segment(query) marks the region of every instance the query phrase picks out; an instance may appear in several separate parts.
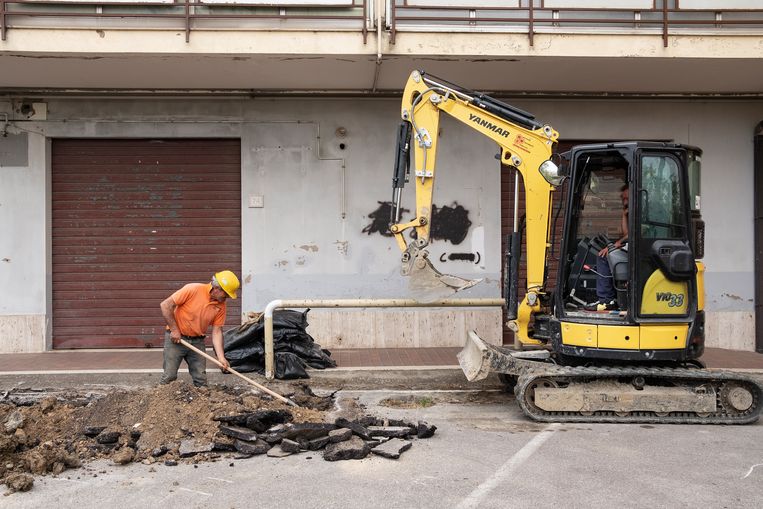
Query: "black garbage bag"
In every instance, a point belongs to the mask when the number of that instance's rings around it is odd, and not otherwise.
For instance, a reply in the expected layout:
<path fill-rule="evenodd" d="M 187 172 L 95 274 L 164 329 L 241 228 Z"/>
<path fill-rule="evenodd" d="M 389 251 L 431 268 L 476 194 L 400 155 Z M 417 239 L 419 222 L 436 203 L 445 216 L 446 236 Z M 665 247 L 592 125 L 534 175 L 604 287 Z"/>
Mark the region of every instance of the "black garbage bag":
<path fill-rule="evenodd" d="M 275 365 L 276 377 L 280 379 L 291 379 L 310 378 L 305 369 L 305 365 L 297 354 L 290 352 L 277 352 L 275 355 Z"/>
<path fill-rule="evenodd" d="M 317 369 L 336 367 L 336 363 L 331 357 L 330 351 L 321 348 L 306 331 L 308 310 L 301 312 L 290 310 L 275 310 L 273 317 L 273 326 L 275 361 L 275 377 L 281 379 L 310 378 L 304 367 L 308 366 Z M 264 373 L 265 358 L 264 347 L 264 315 L 259 320 L 243 324 L 237 328 L 224 332 L 224 353 L 233 368 L 241 372 L 255 372 Z"/>

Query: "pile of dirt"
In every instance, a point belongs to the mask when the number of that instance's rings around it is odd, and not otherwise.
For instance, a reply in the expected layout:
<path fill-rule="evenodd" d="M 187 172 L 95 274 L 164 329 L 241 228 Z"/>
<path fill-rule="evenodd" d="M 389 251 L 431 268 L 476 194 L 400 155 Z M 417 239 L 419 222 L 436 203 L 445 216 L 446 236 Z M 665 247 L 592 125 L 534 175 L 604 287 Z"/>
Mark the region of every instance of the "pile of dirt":
<path fill-rule="evenodd" d="M 12 491 L 31 488 L 24 474 L 58 474 L 69 468 L 79 467 L 84 462 L 99 458 L 112 458 L 127 447 L 133 451 L 131 461 L 155 461 L 152 451 L 163 449 L 162 460 L 179 459 L 178 449 L 181 441 L 189 437 L 203 441 L 212 441 L 218 433 L 219 423 L 216 418 L 264 409 L 275 410 L 288 408 L 294 422 L 323 422 L 333 405 L 333 398 L 315 396 L 306 385 L 297 385 L 297 392 L 289 396 L 302 407 L 291 407 L 266 395 L 255 394 L 248 388 L 219 386 L 198 388 L 181 380 L 149 389 L 116 390 L 105 393 L 81 393 L 74 391 L 39 398 L 17 397 L 8 392 L 0 404 L 0 483 L 6 483 Z M 125 452 L 116 457 L 124 462 Z M 201 457 L 195 460 L 210 459 Z"/>
<path fill-rule="evenodd" d="M 336 409 L 333 395 L 317 396 L 304 384 L 294 384 L 294 393 L 284 394 L 301 407 L 295 408 L 264 394 L 255 393 L 248 387 L 217 386 L 197 388 L 183 380 L 148 389 L 116 390 L 83 393 L 75 391 L 34 395 L 6 393 L 0 401 L 0 484 L 5 483 L 10 491 L 25 491 L 33 487 L 33 475 L 57 475 L 70 468 L 78 468 L 95 459 L 108 458 L 115 464 L 141 462 L 149 465 L 160 462 L 169 466 L 182 462 L 216 461 L 227 453 L 246 458 L 257 454 L 284 455 L 306 450 L 326 449 L 323 457 L 329 461 L 364 457 L 378 446 L 377 454 L 395 458 L 410 447 L 409 438 L 429 438 L 437 428 L 424 423 L 403 423 L 364 415 L 357 403 Z"/>

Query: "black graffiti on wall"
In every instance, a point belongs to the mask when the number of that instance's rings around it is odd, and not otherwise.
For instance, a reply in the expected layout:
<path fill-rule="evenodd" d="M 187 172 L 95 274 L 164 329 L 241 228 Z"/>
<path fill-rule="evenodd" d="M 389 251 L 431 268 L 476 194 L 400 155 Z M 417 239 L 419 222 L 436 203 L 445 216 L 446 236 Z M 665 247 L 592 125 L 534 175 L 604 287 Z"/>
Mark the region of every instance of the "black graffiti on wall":
<path fill-rule="evenodd" d="M 444 263 L 447 261 L 463 261 L 472 262 L 477 265 L 480 263 L 481 257 L 480 253 L 478 252 L 473 253 L 469 252 L 462 252 L 460 253 L 454 252 L 452 253 L 444 253 L 440 256 L 439 260 Z"/>
<path fill-rule="evenodd" d="M 362 233 L 365 233 L 369 235 L 376 233 L 386 237 L 390 237 L 393 235 L 389 230 L 390 221 L 392 216 L 393 204 L 390 200 L 385 202 L 378 202 L 380 207 L 368 214 L 368 218 L 372 221 L 370 224 L 363 228 Z M 409 213 L 410 209 L 401 208 L 401 213 Z"/>
<path fill-rule="evenodd" d="M 457 245 L 464 241 L 472 224 L 468 217 L 469 211 L 455 201 L 451 206 L 438 207 L 433 204 L 432 221 L 430 240 L 445 240 Z M 378 233 L 387 237 L 392 236 L 389 226 L 393 204 L 392 202 L 379 202 L 379 207 L 367 216 L 373 221 L 361 231 L 368 234 Z M 411 231 L 411 238 L 416 238 L 415 230 Z M 409 213 L 409 209 L 402 209 L 400 213 Z"/>

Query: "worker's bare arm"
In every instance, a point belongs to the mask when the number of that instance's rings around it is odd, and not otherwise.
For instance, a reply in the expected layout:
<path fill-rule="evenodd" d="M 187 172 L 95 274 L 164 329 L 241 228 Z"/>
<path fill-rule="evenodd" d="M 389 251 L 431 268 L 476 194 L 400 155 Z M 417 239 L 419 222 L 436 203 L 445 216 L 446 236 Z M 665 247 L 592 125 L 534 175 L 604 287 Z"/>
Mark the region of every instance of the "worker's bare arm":
<path fill-rule="evenodd" d="M 172 342 L 178 344 L 180 343 L 181 335 L 174 317 L 174 311 L 177 306 L 172 297 L 169 297 L 163 301 L 160 306 L 163 316 L 170 329 L 170 335 Z"/>
<path fill-rule="evenodd" d="M 222 364 L 221 371 L 225 373 L 230 365 L 226 359 L 224 355 L 223 335 L 221 326 L 213 326 L 212 332 L 213 348 L 218 361 Z"/>

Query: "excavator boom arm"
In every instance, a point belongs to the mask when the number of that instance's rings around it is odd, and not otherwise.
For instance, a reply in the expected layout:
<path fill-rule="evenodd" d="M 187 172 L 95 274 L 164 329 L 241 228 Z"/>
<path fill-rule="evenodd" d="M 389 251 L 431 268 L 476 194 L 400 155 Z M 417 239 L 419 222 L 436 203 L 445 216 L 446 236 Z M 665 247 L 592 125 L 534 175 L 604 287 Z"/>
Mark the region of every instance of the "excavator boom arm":
<path fill-rule="evenodd" d="M 406 273 L 405 264 L 412 262 L 413 254 L 429 245 L 440 114 L 445 113 L 499 144 L 501 163 L 515 168 L 521 173 L 526 193 L 527 296 L 520 305 L 516 325 L 521 342 L 536 343 L 528 337 L 527 328 L 533 312 L 540 310 L 537 294 L 543 291 L 543 286 L 549 227 L 552 185 L 550 181 L 558 183 L 558 169 L 550 160 L 558 134 L 553 128 L 539 123 L 528 113 L 484 95 L 462 89 L 429 77 L 416 70 L 410 76 L 403 94 L 401 113 L 403 121 L 410 124 L 412 135 L 410 146 L 413 156 L 413 174 L 416 190 L 416 216 L 412 221 L 398 224 L 399 218 L 394 218 L 390 228 L 403 252 L 404 274 Z M 403 235 L 410 228 L 416 229 L 416 240 L 408 245 Z"/>

